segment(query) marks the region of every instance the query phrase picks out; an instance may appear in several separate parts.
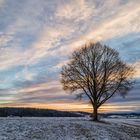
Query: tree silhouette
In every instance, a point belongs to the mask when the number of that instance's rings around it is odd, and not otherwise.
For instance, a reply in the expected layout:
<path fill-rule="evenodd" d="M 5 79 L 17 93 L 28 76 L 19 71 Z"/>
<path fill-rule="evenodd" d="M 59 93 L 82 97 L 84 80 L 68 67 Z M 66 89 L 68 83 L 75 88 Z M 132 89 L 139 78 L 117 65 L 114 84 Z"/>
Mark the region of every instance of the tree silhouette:
<path fill-rule="evenodd" d="M 98 122 L 98 110 L 101 105 L 102 105 L 110 98 L 116 93 L 124 96 L 131 88 L 133 84 L 133 80 L 132 78 L 134 71 L 133 67 L 130 66 L 125 63 L 120 59 L 119 54 L 116 50 L 109 47 L 105 45 L 103 45 L 99 43 L 91 43 L 84 45 L 81 49 L 74 51 L 70 59 L 69 63 L 62 67 L 61 76 L 61 82 L 63 86 L 64 90 L 68 90 L 76 94 L 78 98 L 82 98 L 85 94 L 88 98 L 93 108 L 93 119 Z"/>

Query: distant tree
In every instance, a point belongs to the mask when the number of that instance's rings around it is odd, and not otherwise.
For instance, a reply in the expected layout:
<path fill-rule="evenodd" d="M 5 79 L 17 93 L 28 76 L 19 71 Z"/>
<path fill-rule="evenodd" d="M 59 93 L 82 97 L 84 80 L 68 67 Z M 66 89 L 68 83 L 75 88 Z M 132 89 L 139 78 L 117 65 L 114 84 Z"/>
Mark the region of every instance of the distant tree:
<path fill-rule="evenodd" d="M 120 93 L 120 95 L 124 95 L 131 89 L 133 82 L 132 76 L 133 76 L 134 71 L 133 67 L 128 65 L 122 61 L 121 60 L 117 51 L 105 45 L 103 45 L 99 43 L 89 43 L 81 48 L 81 49 L 75 51 L 72 55 L 69 63 L 62 67 L 61 76 L 61 82 L 63 86 L 64 90 L 68 90 L 76 94 L 78 98 L 82 98 L 85 94 L 88 98 L 93 108 L 93 120 L 98 121 L 98 110 L 101 105 L 102 105 L 110 98 L 116 93 Z"/>

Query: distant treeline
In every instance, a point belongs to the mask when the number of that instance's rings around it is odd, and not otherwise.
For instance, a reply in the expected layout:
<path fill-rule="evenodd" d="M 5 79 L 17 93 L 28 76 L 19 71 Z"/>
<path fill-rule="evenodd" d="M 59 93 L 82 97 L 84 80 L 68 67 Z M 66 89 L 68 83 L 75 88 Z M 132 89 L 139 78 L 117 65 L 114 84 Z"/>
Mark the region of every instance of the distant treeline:
<path fill-rule="evenodd" d="M 104 113 L 100 114 L 103 115 L 101 116 L 105 118 L 116 115 L 117 116 L 122 116 L 127 117 L 128 115 L 128 117 L 132 116 L 136 116 L 139 117 L 140 116 L 140 112 L 123 112 L 121 113 Z"/>
<path fill-rule="evenodd" d="M 85 116 L 80 113 L 72 112 L 64 111 L 60 111 L 48 109 L 44 109 L 28 108 L 15 108 L 3 107 L 5 108 L 0 108 L 0 117 L 9 117 L 7 116 L 12 117 L 16 116 L 23 117 L 80 117 Z"/>

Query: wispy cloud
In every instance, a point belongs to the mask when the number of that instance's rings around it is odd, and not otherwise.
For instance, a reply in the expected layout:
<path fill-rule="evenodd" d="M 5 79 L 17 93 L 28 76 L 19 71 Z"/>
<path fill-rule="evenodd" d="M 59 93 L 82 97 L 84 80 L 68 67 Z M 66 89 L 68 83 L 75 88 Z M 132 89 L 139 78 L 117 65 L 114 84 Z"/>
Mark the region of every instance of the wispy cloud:
<path fill-rule="evenodd" d="M 119 51 L 122 58 L 128 63 L 132 63 L 136 65 L 136 70 L 135 77 L 140 78 L 139 68 L 140 52 L 139 40 L 140 38 L 140 2 L 136 0 L 131 1 L 119 0 L 109 0 L 105 1 L 91 0 L 65 0 L 55 0 L 51 1 L 47 0 L 26 0 L 22 1 L 14 0 L 13 1 L 7 0 L 0 0 L 0 74 L 0 85 L 1 103 L 12 105 L 26 105 L 35 106 L 40 105 L 45 106 L 45 101 L 49 103 L 50 107 L 59 106 L 68 102 L 72 101 L 71 108 L 80 108 L 73 99 L 74 97 L 67 94 L 63 91 L 59 79 L 59 74 L 62 66 L 67 62 L 70 55 L 74 50 L 79 48 L 85 43 L 89 41 L 100 41 L 109 45 Z M 85 104 L 81 106 L 81 108 L 84 108 Z M 85 106 L 87 110 L 89 107 Z M 32 102 L 29 105 L 28 102 Z"/>

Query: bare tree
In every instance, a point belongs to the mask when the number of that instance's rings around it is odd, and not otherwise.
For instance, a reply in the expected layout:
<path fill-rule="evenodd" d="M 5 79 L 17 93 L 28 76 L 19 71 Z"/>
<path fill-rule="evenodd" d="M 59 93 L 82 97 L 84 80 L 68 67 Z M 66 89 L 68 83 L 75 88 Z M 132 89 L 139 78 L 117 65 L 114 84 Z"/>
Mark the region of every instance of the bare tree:
<path fill-rule="evenodd" d="M 119 53 L 115 50 L 99 43 L 91 43 L 82 47 L 81 49 L 77 50 L 73 53 L 69 63 L 62 67 L 61 76 L 61 82 L 63 85 L 64 90 L 68 90 L 75 93 L 80 99 L 84 94 L 88 97 L 93 108 L 93 118 L 96 122 L 98 119 L 98 110 L 101 105 L 102 105 L 110 98 L 116 93 L 120 93 L 120 95 L 124 95 L 131 89 L 133 82 L 132 76 L 133 76 L 134 71 L 133 67 L 132 67 L 121 61 L 120 56 L 119 58 Z"/>

